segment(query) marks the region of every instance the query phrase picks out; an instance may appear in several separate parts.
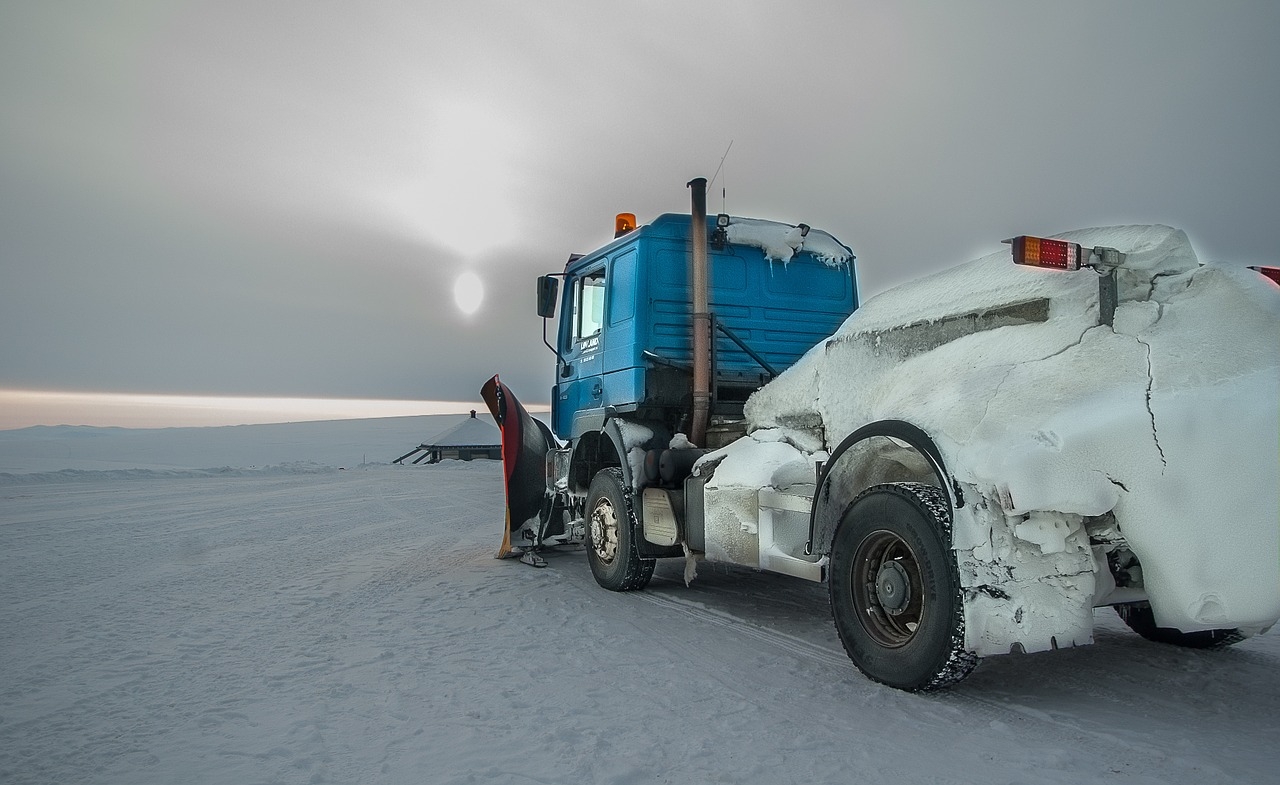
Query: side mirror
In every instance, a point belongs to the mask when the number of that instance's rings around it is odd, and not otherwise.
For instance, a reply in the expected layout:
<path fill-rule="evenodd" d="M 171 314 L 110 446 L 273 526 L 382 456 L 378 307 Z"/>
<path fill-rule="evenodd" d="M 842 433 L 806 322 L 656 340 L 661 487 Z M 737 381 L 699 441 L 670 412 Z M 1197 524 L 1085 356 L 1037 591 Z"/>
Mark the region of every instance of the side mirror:
<path fill-rule="evenodd" d="M 542 276 L 537 279 L 537 312 L 540 317 L 547 319 L 555 315 L 559 284 L 558 280 L 552 276 Z"/>

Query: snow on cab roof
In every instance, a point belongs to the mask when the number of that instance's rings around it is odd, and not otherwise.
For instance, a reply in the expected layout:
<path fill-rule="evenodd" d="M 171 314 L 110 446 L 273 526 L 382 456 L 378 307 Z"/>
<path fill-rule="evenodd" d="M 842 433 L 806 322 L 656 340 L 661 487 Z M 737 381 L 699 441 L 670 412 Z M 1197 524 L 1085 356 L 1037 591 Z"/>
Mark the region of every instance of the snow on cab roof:
<path fill-rule="evenodd" d="M 836 267 L 847 265 L 856 258 L 851 249 L 828 232 L 802 224 L 794 225 L 776 221 L 727 215 L 728 225 L 724 227 L 724 238 L 728 243 L 762 249 L 767 261 L 788 263 L 801 253 L 808 253 L 827 266 Z M 639 227 L 639 231 L 672 232 L 677 226 L 680 233 L 686 233 L 690 216 L 686 214 L 664 213 L 656 218 L 649 224 Z"/>
<path fill-rule="evenodd" d="M 847 264 L 855 258 L 852 251 L 827 232 L 801 224 L 794 226 L 780 222 L 758 219 L 731 217 L 725 231 L 726 237 L 730 243 L 761 248 L 768 261 L 789 262 L 796 253 L 808 252 L 829 267 L 835 267 Z"/>

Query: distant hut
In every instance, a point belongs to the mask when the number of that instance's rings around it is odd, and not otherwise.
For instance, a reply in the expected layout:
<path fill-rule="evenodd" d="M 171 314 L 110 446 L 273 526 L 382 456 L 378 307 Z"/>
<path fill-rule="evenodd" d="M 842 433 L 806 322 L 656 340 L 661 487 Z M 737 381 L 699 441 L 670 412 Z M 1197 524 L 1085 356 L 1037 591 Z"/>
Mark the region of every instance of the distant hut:
<path fill-rule="evenodd" d="M 412 462 L 433 464 L 448 459 L 468 461 L 478 458 L 501 460 L 501 433 L 495 424 L 477 418 L 476 410 L 471 410 L 469 418 L 440 434 L 429 442 L 421 444 L 413 450 L 396 459 L 393 463 L 401 464 L 410 457 L 422 453 Z"/>

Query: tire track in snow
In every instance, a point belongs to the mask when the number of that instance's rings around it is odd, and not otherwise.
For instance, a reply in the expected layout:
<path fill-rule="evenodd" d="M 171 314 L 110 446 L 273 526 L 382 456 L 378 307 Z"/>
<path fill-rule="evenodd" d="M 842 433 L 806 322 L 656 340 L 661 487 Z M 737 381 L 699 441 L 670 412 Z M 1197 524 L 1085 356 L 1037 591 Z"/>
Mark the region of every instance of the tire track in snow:
<path fill-rule="evenodd" d="M 1165 719 L 1169 712 L 1187 708 L 1182 701 L 1172 700 L 1173 707 L 1133 705 L 1133 695 L 1143 696 L 1142 681 L 1127 686 L 1117 682 L 1134 681 L 1128 673 L 1114 671 L 1107 664 L 1120 653 L 1086 649 L 1014 659 L 998 658 L 972 680 L 953 689 L 932 694 L 891 696 L 886 700 L 924 702 L 912 713 L 923 711 L 923 721 L 928 727 L 958 725 L 979 734 L 988 727 L 1030 758 L 1044 753 L 1052 768 L 1085 766 L 1101 775 L 1147 785 L 1178 778 L 1193 759 L 1211 781 L 1240 782 L 1229 767 L 1217 767 L 1189 753 L 1186 760 L 1169 754 L 1168 745 L 1162 741 L 1169 733 L 1180 732 L 1177 720 Z M 824 668 L 833 668 L 855 679 L 859 676 L 844 653 L 758 623 L 754 620 L 669 593 L 684 591 L 679 582 L 655 578 L 655 583 L 670 584 L 616 596 L 625 601 L 640 600 L 661 610 L 666 618 L 683 618 L 703 629 L 724 629 Z M 692 633 L 638 612 L 633 623 L 658 644 L 691 658 L 694 663 L 717 663 L 717 651 L 734 647 L 715 633 Z M 707 675 L 731 691 L 741 682 L 708 669 Z M 790 597 L 765 596 L 767 611 Z M 1122 720 L 1101 719 L 1133 715 L 1137 721 L 1129 726 Z M 1158 651 L 1154 653 L 1194 657 L 1196 653 Z M 748 601 L 760 605 L 762 598 L 753 594 Z M 999 676 L 992 671 L 1009 670 L 1013 671 Z M 1118 726 L 1132 732 L 1117 733 Z"/>
<path fill-rule="evenodd" d="M 1260 711 L 1241 704 L 1274 705 L 1276 691 L 1269 678 L 1272 668 L 1243 661 L 1241 667 L 1258 667 L 1264 675 L 1256 695 L 1243 696 L 1230 688 L 1217 695 L 1214 669 L 1230 665 L 1207 661 L 1231 658 L 1244 651 L 1208 652 L 1187 650 L 1141 641 L 1101 611 L 1095 626 L 1100 643 L 1065 651 L 991 658 L 965 683 L 931 698 L 961 717 L 977 719 L 1001 733 L 1018 733 L 1032 740 L 1051 739 L 1064 751 L 1089 749 L 1109 777 L 1126 776 L 1126 781 L 1158 783 L 1177 779 L 1190 768 L 1198 769 L 1204 782 L 1250 782 L 1233 771 L 1248 771 L 1250 763 L 1236 768 L 1198 757 L 1193 750 L 1171 753 L 1169 738 L 1194 738 L 1226 748 L 1267 732 L 1240 718 Z M 1236 755 L 1265 761 L 1270 748 L 1254 748 L 1246 742 Z"/>
<path fill-rule="evenodd" d="M 725 575 L 713 574 L 701 584 L 696 579 L 692 590 L 681 581 L 662 574 L 663 564 L 648 587 L 639 591 L 616 593 L 600 588 L 592 577 L 583 553 L 557 553 L 552 551 L 550 566 L 593 598 L 594 603 L 606 603 L 617 609 L 618 618 L 628 619 L 634 624 L 653 628 L 650 633 L 686 650 L 694 643 L 702 647 L 701 657 L 714 659 L 723 642 L 723 637 L 700 634 L 680 636 L 669 633 L 671 624 L 651 624 L 669 618 L 691 622 L 699 627 L 726 630 L 753 642 L 762 644 L 824 668 L 834 668 L 845 674 L 856 672 L 844 651 L 813 642 L 760 622 L 770 616 L 795 622 L 814 598 L 795 592 L 796 588 L 810 589 L 810 584 L 776 576 L 778 584 L 761 583 L 761 575 L 740 573 L 735 568 Z M 705 591 L 698 596 L 738 602 L 748 597 L 757 613 L 750 617 L 708 606 L 707 602 L 683 598 L 680 593 L 697 592 L 700 587 Z M 821 613 L 813 619 L 824 630 L 830 629 L 829 615 L 824 599 Z M 636 600 L 659 610 L 662 615 L 638 614 L 635 605 Z M 745 593 L 738 588 L 738 581 L 753 588 Z"/>
<path fill-rule="evenodd" d="M 692 619 L 697 622 L 731 630 L 739 634 L 783 650 L 795 656 L 830 667 L 845 668 L 852 666 L 845 654 L 810 642 L 798 637 L 760 625 L 738 616 L 705 607 L 703 604 L 652 591 L 643 591 L 635 594 L 636 597 L 657 606 Z"/>

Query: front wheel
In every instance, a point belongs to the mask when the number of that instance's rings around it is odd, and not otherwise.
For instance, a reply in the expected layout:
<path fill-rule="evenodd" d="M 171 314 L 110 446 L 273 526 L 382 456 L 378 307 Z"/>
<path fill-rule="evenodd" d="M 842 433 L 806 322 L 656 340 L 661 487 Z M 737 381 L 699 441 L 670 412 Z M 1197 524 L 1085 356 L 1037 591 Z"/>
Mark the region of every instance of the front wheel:
<path fill-rule="evenodd" d="M 1153 611 L 1148 602 L 1122 604 L 1115 606 L 1116 612 L 1129 628 L 1145 639 L 1156 642 L 1197 649 L 1221 649 L 1244 640 L 1246 636 L 1235 629 L 1211 630 L 1185 632 L 1172 628 L 1157 627 Z"/>
<path fill-rule="evenodd" d="M 910 691 L 928 691 L 948 686 L 965 678 L 977 664 L 976 656 L 964 649 L 963 605 L 957 565 L 950 547 L 951 514 L 948 500 L 942 489 L 913 482 L 873 486 L 860 494 L 849 507 L 838 526 L 832 543 L 829 588 L 833 615 L 839 636 L 849 657 L 865 675 L 883 684 Z"/>
<path fill-rule="evenodd" d="M 644 588 L 652 577 L 655 567 L 655 559 L 640 559 L 636 539 L 637 522 L 630 493 L 624 484 L 620 468 L 612 467 L 599 471 L 591 482 L 586 503 L 587 543 L 587 556 L 594 577 L 599 585 L 613 591 L 630 591 Z"/>

